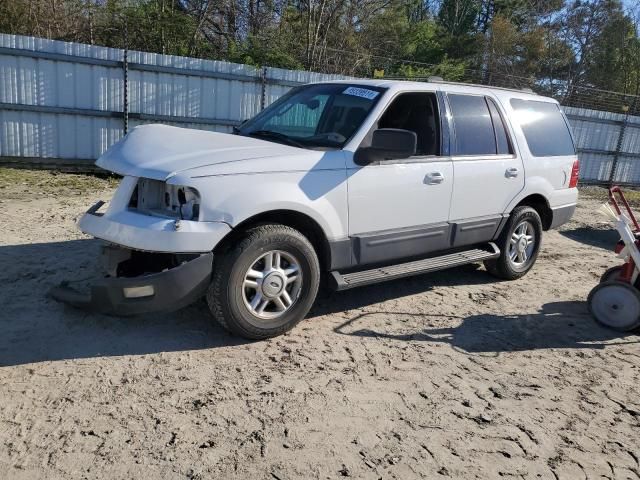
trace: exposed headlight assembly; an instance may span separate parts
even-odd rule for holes
[[[129,208],[137,210],[142,213],[175,219],[190,220],[198,220],[200,211],[200,193],[194,188],[185,186],[171,185],[161,181],[140,178],[135,188],[129,203]]]

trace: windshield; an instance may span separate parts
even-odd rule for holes
[[[364,120],[382,95],[385,89],[374,87],[343,84],[318,84],[299,87],[293,89],[251,120],[247,121],[236,130],[238,134],[292,145],[305,148],[321,147],[330,148],[342,148],[351,137],[360,127]]]

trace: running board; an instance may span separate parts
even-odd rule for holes
[[[500,250],[494,243],[488,242],[486,249],[477,248],[416,261],[349,273],[344,275],[336,271],[331,271],[331,281],[335,290],[344,290],[357,287],[435,271],[494,258],[500,256]]]

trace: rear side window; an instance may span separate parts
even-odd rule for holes
[[[575,149],[569,128],[557,104],[553,103],[519,99],[510,99],[511,105],[515,112],[515,120],[522,129],[532,155],[538,157],[575,155]]]
[[[497,150],[492,118],[486,101],[483,96],[471,95],[449,94],[449,101],[453,115],[456,141],[456,155],[495,155]]]

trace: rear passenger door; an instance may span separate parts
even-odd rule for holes
[[[482,242],[493,239],[502,220],[504,212],[510,202],[524,186],[524,173],[522,161],[515,153],[514,147],[504,114],[497,101],[489,96],[463,93],[447,93],[450,120],[454,182],[449,218],[454,230],[453,246],[459,246]]]

